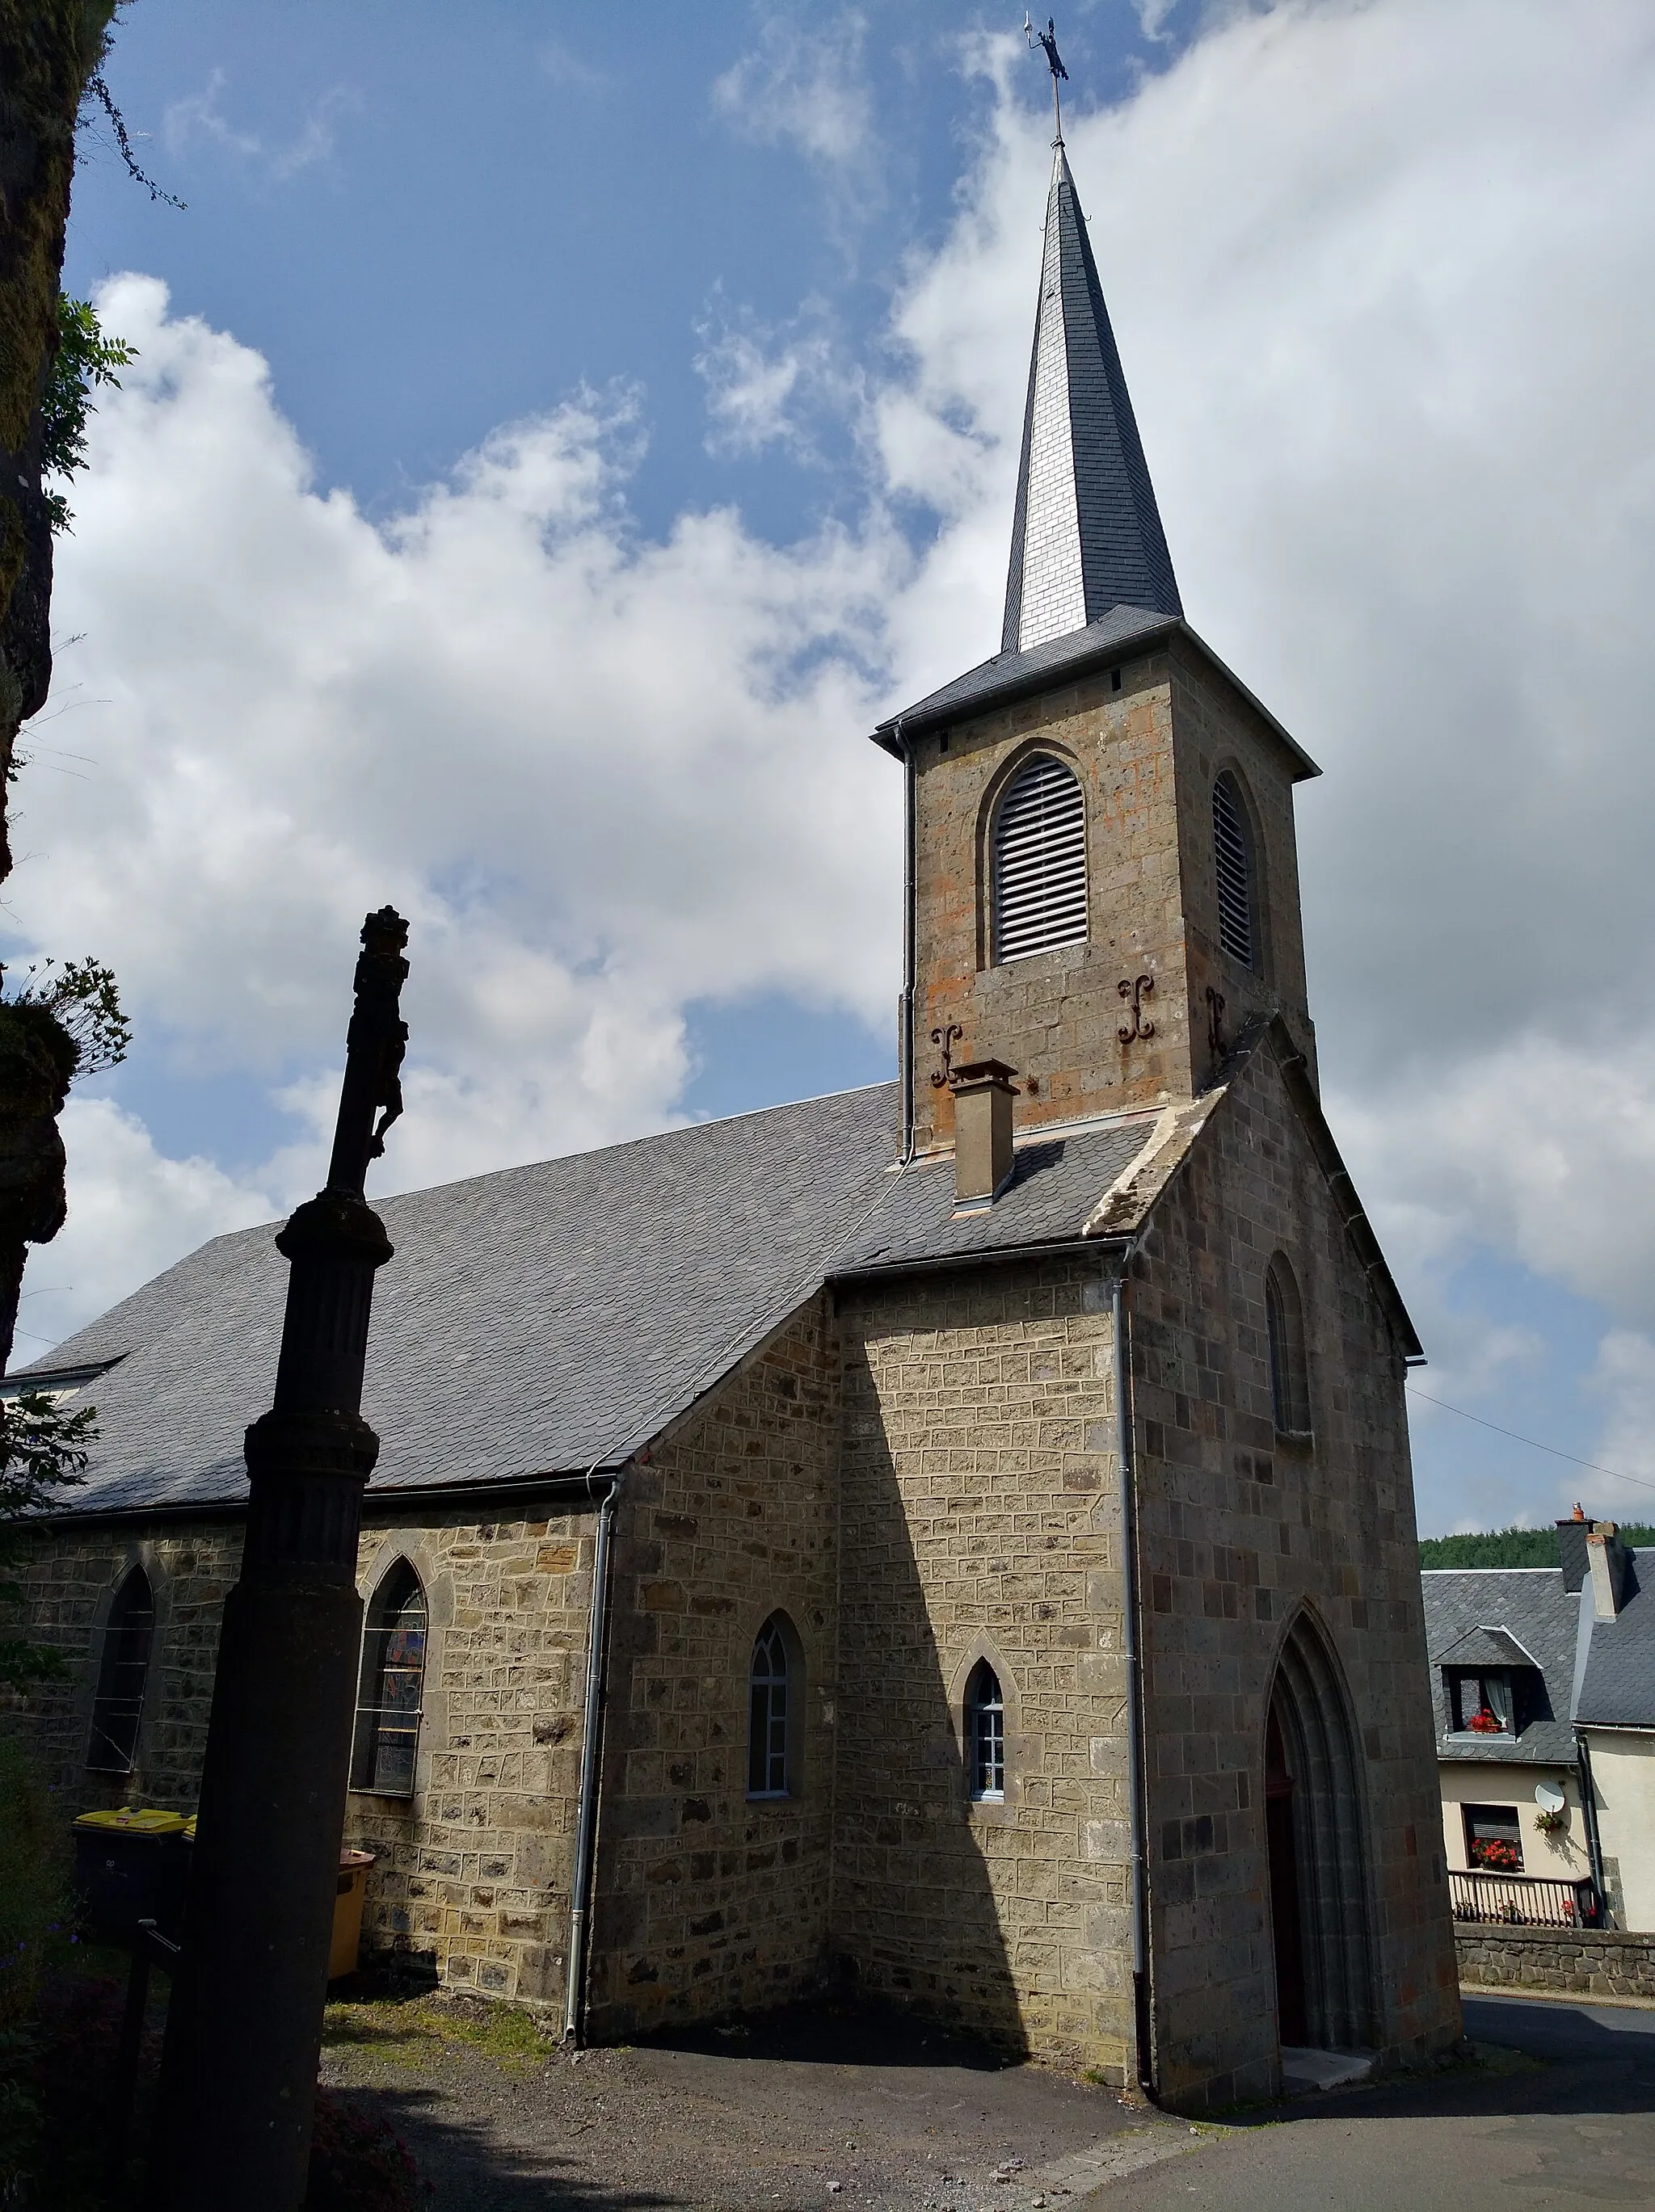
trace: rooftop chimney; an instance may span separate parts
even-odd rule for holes
[[[1612,1620],[1617,1617],[1622,1598],[1627,1556],[1624,1547],[1620,1544],[1615,1522],[1593,1522],[1585,1540],[1591,1582],[1594,1617],[1599,1620]]]
[[[1587,1541],[1591,1524],[1578,1504],[1572,1516],[1557,1520],[1555,1524],[1561,1563],[1566,1589],[1572,1594],[1579,1592],[1588,1571]]]
[[[956,1206],[977,1208],[990,1206],[1009,1177],[1013,1168],[1013,1101],[1017,1093],[1012,1079],[1018,1071],[995,1059],[953,1066],[948,1080],[954,1109]]]

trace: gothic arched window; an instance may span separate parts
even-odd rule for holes
[[[1005,1705],[999,1678],[986,1659],[978,1661],[968,1680],[964,1702],[964,1711],[969,1794],[975,1802],[996,1802],[1004,1798],[1006,1770]]]
[[[1251,833],[1244,801],[1234,776],[1226,769],[1214,781],[1213,799],[1213,827],[1220,942],[1226,953],[1245,967],[1255,970],[1258,966],[1255,913],[1255,869]]]
[[[1278,1432],[1305,1436],[1311,1432],[1306,1350],[1302,1304],[1293,1274],[1284,1255],[1277,1254],[1267,1267],[1264,1285],[1273,1418]]]
[[[154,1636],[155,1613],[151,1585],[143,1566],[134,1565],[117,1589],[106,1619],[92,1715],[87,1765],[94,1771],[124,1775],[132,1772]]]
[[[793,1666],[781,1614],[773,1614],[759,1631],[752,1650],[750,1673],[750,1709],[747,1797],[777,1798],[792,1795],[794,1780],[791,1769],[789,1738],[792,1717]]]
[[[405,1559],[399,1559],[382,1578],[368,1606],[362,1657],[350,1786],[359,1791],[403,1796],[413,1796],[427,1648],[428,1611],[424,1592],[417,1572]]]
[[[1071,770],[1055,757],[1037,754],[1014,774],[995,809],[991,841],[992,958],[996,964],[1021,959],[1056,947],[1086,939],[1088,933],[1086,811],[1081,786]]]

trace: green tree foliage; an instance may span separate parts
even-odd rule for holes
[[[1500,1531],[1463,1534],[1419,1540],[1421,1569],[1559,1567],[1560,1559],[1556,1534],[1553,1528],[1528,1528],[1513,1526]],[[1631,1546],[1655,1546],[1655,1527],[1626,1522],[1620,1527],[1621,1540]]]
[[[88,1406],[70,1413],[50,1395],[26,1390],[14,1398],[0,1400],[0,1688],[18,1691],[40,1681],[62,1679],[66,1670],[57,1653],[7,1632],[7,1615],[14,1619],[24,1599],[22,1586],[13,1577],[17,1565],[30,1540],[27,1523],[65,1489],[80,1485],[97,1434],[94,1409]]]
[[[51,957],[26,969],[27,982],[7,992],[3,1003],[13,1007],[31,1008],[52,1020],[75,1048],[73,1075],[77,1078],[104,1071],[123,1061],[131,1038],[131,1024],[121,1008],[113,971],[88,955],[85,960],[59,963]]]
[[[42,397],[42,474],[65,481],[84,467],[87,457],[87,423],[95,406],[91,395],[97,386],[120,387],[116,370],[131,363],[137,353],[125,341],[104,337],[92,303],[60,295],[58,302],[58,341]],[[63,493],[51,489],[44,495],[55,533],[70,529],[73,518]]]

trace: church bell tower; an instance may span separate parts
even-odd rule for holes
[[[1314,1073],[1313,1034],[1306,1005],[1292,786],[1319,771],[1287,733],[1187,624],[1062,130],[1054,148],[1000,653],[873,732],[906,769],[907,878],[901,1047],[904,1156],[953,1146],[953,1066],[995,1060],[1017,1070],[1017,1132],[1187,1101],[1213,1081],[1241,1030],[1262,1015],[1280,1012]]]

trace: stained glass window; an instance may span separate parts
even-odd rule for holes
[[[428,1617],[424,1592],[414,1569],[401,1559],[384,1577],[368,1606],[363,1644],[351,1778],[351,1788],[377,1794],[407,1796],[413,1795],[425,1668]]]
[[[143,1567],[134,1566],[118,1589],[106,1622],[86,1764],[94,1771],[125,1775],[132,1772],[154,1634],[155,1617],[151,1586]]]
[[[772,1616],[760,1631],[753,1648],[750,1680],[749,1797],[782,1797],[789,1794],[788,1746],[789,1660],[779,1617]]]

